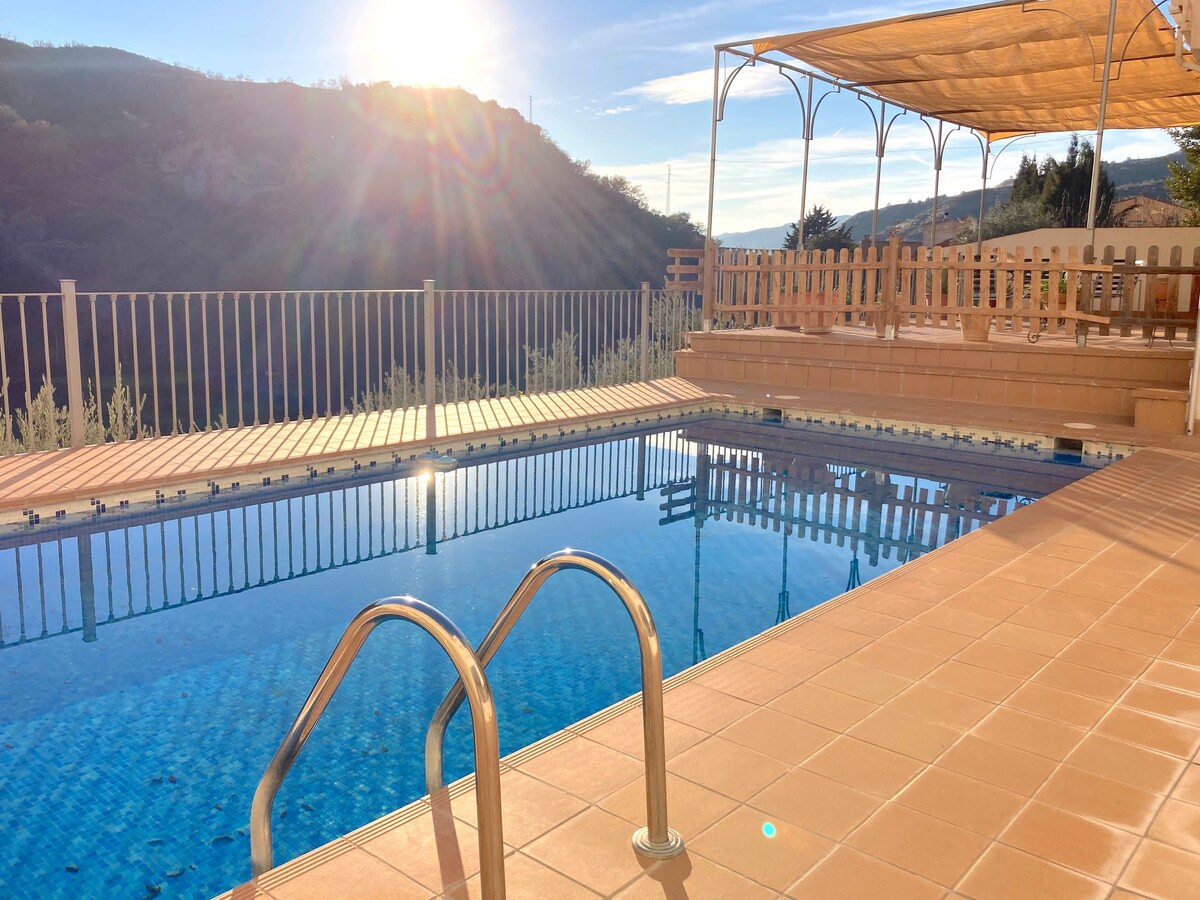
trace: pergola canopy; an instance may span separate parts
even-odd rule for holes
[[[1008,0],[997,3],[753,40],[755,57],[772,51],[791,56],[840,81],[868,89],[886,101],[978,131],[990,141],[1035,132],[1089,131],[1098,127],[1110,4],[1101,0]],[[1109,91],[1104,119],[1106,128],[1176,127],[1200,124],[1200,74],[1178,64],[1172,26],[1152,0],[1117,0]]]

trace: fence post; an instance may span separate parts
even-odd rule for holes
[[[82,390],[82,373],[76,300],[75,279],[61,279],[60,284],[62,308],[67,386],[67,401],[70,430],[71,448],[79,448],[85,446],[86,440],[85,433],[84,404]],[[99,384],[95,389],[99,393]]]
[[[436,323],[435,306],[436,302],[435,281],[431,279],[424,279],[424,363],[426,422],[426,441],[432,444],[436,437],[436,376],[437,372],[436,359],[436,340],[435,331]]]
[[[641,284],[640,319],[640,334],[639,338],[640,348],[640,380],[645,382],[650,380],[649,353],[650,312],[651,298],[650,283],[644,280]]]
[[[701,260],[702,318],[702,331],[707,333],[712,330],[716,308],[716,286],[715,259],[717,250],[715,242],[706,236],[704,243],[704,250]]]
[[[883,304],[895,304],[898,299],[900,238],[894,235],[885,246],[886,282],[882,299]]]

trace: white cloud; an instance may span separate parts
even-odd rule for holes
[[[610,116],[623,114],[632,111],[636,107],[629,105],[623,105],[605,109],[599,111],[596,115],[601,116]]]
[[[635,96],[647,101],[672,105],[681,105],[705,102],[711,103],[713,87],[713,73],[711,68],[654,79],[619,92],[623,96]],[[775,67],[751,67],[747,66],[738,76],[733,89],[739,99],[774,96],[792,92],[792,86]]]

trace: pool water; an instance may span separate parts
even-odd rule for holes
[[[248,810],[255,785],[349,619],[370,600],[409,592],[439,607],[477,642],[532,562],[564,545],[595,551],[620,566],[645,595],[660,631],[666,677],[1087,474],[1089,466],[1001,446],[769,424],[727,415],[651,433],[574,436],[471,452],[454,472],[428,473],[416,461],[221,493],[0,536],[0,826],[4,834],[0,895],[8,897],[208,897],[249,878]],[[432,639],[403,622],[378,629],[368,642],[281,790],[275,805],[275,860],[281,863],[423,794],[423,740],[432,712],[453,682],[453,670]],[[633,693],[639,688],[636,636],[620,603],[590,575],[567,571],[550,580],[488,669],[498,707],[502,752],[511,752]],[[468,716],[461,711],[447,736],[447,778],[465,775],[472,763]]]

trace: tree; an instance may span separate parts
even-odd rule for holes
[[[1014,178],[1009,200],[1010,203],[1018,203],[1032,199],[1036,199],[1040,203],[1042,196],[1046,175],[1045,167],[1039,168],[1036,157],[1023,153]]]
[[[1004,235],[1020,233],[1048,227],[1055,227],[1057,222],[1054,216],[1044,205],[1040,197],[1029,197],[1015,202],[1011,201],[996,206],[989,210],[984,217],[982,239],[987,240]],[[972,219],[962,225],[956,235],[956,242],[963,243],[971,242],[978,239],[975,221]]]
[[[1194,126],[1189,128],[1170,129],[1169,133],[1184,155],[1184,162],[1172,162],[1168,164],[1168,174],[1163,182],[1172,199],[1189,209],[1190,213],[1186,225],[1200,225],[1200,127]]]
[[[835,217],[827,208],[817,204],[804,218],[804,248],[810,250],[836,250],[853,248],[855,244],[851,230],[848,225],[837,226]],[[789,224],[783,247],[786,250],[798,250],[798,223]]]
[[[1095,162],[1094,147],[1087,141],[1080,142],[1077,135],[1072,135],[1066,159],[1060,164],[1051,158],[1047,162],[1042,198],[1045,206],[1054,215],[1059,227],[1082,227],[1087,224],[1093,166]],[[1116,188],[1101,163],[1096,206],[1096,224],[1103,225],[1109,221]]]

